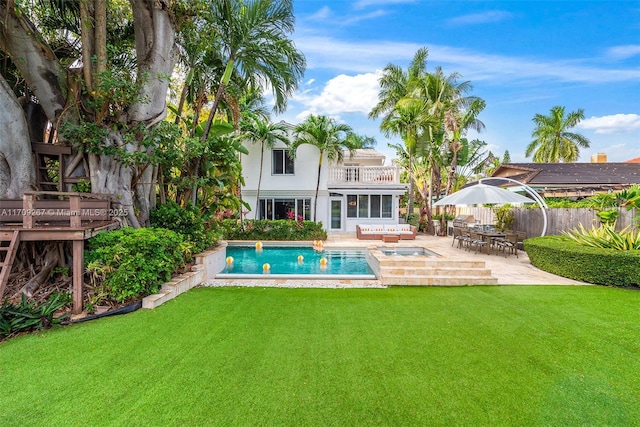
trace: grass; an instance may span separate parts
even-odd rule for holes
[[[331,289],[197,288],[154,310],[146,310],[21,337],[0,344],[0,426],[157,426],[186,425],[263,426],[586,425],[630,426],[640,424],[640,323],[638,319],[640,291],[601,287],[476,287],[454,288]]]

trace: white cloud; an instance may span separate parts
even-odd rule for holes
[[[622,45],[609,48],[607,51],[608,56],[618,59],[625,59],[640,55],[640,45]]]
[[[383,6],[390,5],[405,4],[409,4],[416,3],[416,0],[359,0],[354,3],[353,7],[356,9],[360,9],[365,8],[371,6]]]
[[[381,10],[377,10],[366,14],[360,15],[345,19],[339,24],[344,25],[349,25],[357,23],[368,20],[379,18],[388,14],[388,12]]]
[[[329,18],[331,15],[331,10],[328,6],[324,6],[315,13],[308,18],[308,19],[313,20],[323,20]]]
[[[506,81],[531,82],[538,84],[544,81],[595,83],[601,84],[609,82],[634,81],[640,80],[640,69],[619,69],[594,66],[575,61],[546,60],[542,58],[533,58],[496,55],[440,45],[428,44],[429,53],[428,64],[442,65],[445,72],[459,71],[466,81],[493,80],[502,83]],[[321,69],[334,70],[348,74],[372,72],[382,68],[390,62],[406,68],[416,51],[425,45],[410,43],[378,41],[351,42],[325,37],[303,36],[295,39],[297,47],[305,53],[308,70]]]
[[[335,77],[328,81],[319,95],[312,95],[308,94],[296,97],[298,101],[301,101],[311,113],[325,115],[337,115],[341,113],[360,113],[367,115],[369,112],[378,101],[378,85],[379,73],[368,73],[352,76],[342,74]]]
[[[453,18],[448,20],[448,24],[453,25],[472,25],[488,23],[497,22],[503,21],[511,18],[512,14],[508,12],[504,11],[488,11],[481,13],[473,14],[469,14]]]
[[[610,134],[631,132],[636,130],[640,130],[640,115],[636,114],[616,114],[614,115],[610,115],[598,117],[591,117],[580,122],[576,127],[583,129],[595,130],[595,134]]]

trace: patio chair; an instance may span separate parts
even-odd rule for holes
[[[471,251],[472,247],[476,246],[475,247],[475,253],[477,254],[478,250],[482,247],[486,247],[487,246],[489,242],[483,239],[482,235],[481,234],[477,232],[471,231],[469,234],[468,246],[468,250]]]
[[[452,247],[457,241],[458,245],[458,248],[462,248],[464,245],[467,239],[466,231],[462,228],[458,227],[454,227],[453,230],[453,236]]]
[[[518,246],[518,235],[515,233],[508,233],[502,241],[497,242],[499,252],[501,249],[506,257],[507,255],[507,251],[510,253],[514,253],[518,259],[517,244]]]
[[[523,242],[527,237],[527,233],[524,231],[518,231],[516,233],[518,237],[517,246],[519,249],[524,250]]]

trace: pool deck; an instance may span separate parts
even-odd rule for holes
[[[386,243],[381,241],[367,240],[358,240],[355,233],[329,233],[327,240],[324,244],[325,248],[355,247],[419,247],[426,248],[437,253],[444,258],[458,261],[483,261],[486,268],[491,271],[491,276],[497,279],[497,285],[590,285],[545,272],[531,265],[526,252],[518,250],[518,259],[515,255],[489,254],[483,251],[476,253],[457,248],[457,245],[452,246],[452,237],[441,237],[418,234],[415,240],[402,240],[397,243]],[[295,287],[332,287],[339,288],[360,287],[375,288],[384,287],[380,281],[372,280],[326,280],[321,283],[317,280],[311,280],[307,281],[299,279],[288,280],[282,279],[262,279],[258,280],[242,279],[216,279],[203,285],[208,286],[252,286]]]
[[[589,284],[558,276],[541,270],[531,265],[526,252],[519,250],[517,259],[515,255],[505,256],[501,253],[497,255],[493,253],[489,255],[482,251],[476,253],[457,248],[457,245],[452,246],[452,237],[441,237],[418,234],[415,240],[402,240],[397,243],[387,243],[369,240],[358,240],[354,233],[330,233],[324,246],[331,247],[347,246],[354,247],[361,246],[365,247],[374,246],[397,247],[423,247],[431,250],[444,257],[464,261],[484,261],[487,268],[491,270],[492,275],[498,279],[498,284],[503,285],[589,285]]]

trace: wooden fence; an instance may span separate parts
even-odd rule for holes
[[[582,224],[585,228],[589,228],[593,225],[598,225],[599,221],[595,210],[584,208],[552,208],[547,210],[547,228],[546,235],[560,235],[564,231],[570,231]],[[529,237],[539,236],[543,228],[543,216],[540,208],[514,208],[515,219],[513,227],[515,231],[525,231]],[[476,221],[482,224],[493,224],[495,220],[494,212],[489,208],[479,207],[457,207],[456,215],[466,214],[474,217]],[[616,229],[620,230],[630,225],[638,226],[638,222],[634,219],[640,212],[635,209],[628,211],[621,207],[616,224]]]

